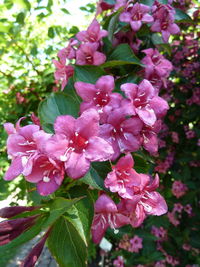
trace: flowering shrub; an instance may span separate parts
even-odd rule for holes
[[[22,174],[31,191],[37,190],[41,197],[38,205],[32,207],[31,211],[25,208],[14,207],[4,210],[2,218],[9,218],[1,223],[2,232],[0,242],[1,246],[0,253],[17,245],[24,243],[43,231],[43,237],[20,266],[34,266],[46,241],[51,252],[60,266],[87,266],[87,249],[91,244],[91,235],[94,243],[99,244],[106,233],[112,235],[111,239],[120,238],[124,232],[131,231],[140,226],[149,215],[161,216],[167,212],[167,205],[161,194],[156,191],[159,186],[159,176],[150,170],[151,155],[155,157],[158,153],[159,140],[158,135],[162,126],[162,121],[169,107],[167,101],[159,95],[161,88],[168,88],[168,78],[173,68],[172,64],[162,53],[163,47],[169,47],[167,43],[170,35],[179,33],[180,29],[175,22],[190,18],[179,9],[175,10],[167,1],[99,1],[96,16],[86,31],[79,32],[70,39],[68,46],[57,53],[58,60],[52,59],[56,69],[54,76],[61,88],[61,92],[53,93],[39,104],[38,117],[34,116],[29,124],[25,125],[25,118],[20,118],[15,126],[11,123],[5,123],[4,127],[8,134],[7,149],[11,164],[4,176],[4,180],[11,180]],[[138,234],[127,238],[129,252],[139,253],[147,239]],[[163,242],[165,229],[152,227],[152,234],[148,234],[151,241],[161,237]],[[113,265],[123,266],[123,258],[119,257]],[[151,259],[160,259],[161,253],[155,251]],[[174,186],[175,195],[181,196],[178,187]],[[189,205],[184,208],[188,214],[191,213]],[[132,257],[126,260],[128,265],[132,264]],[[161,241],[157,243],[162,253]],[[174,210],[171,217],[178,211],[180,207]],[[6,232],[2,229],[10,224]],[[100,25],[97,19],[103,17]]]

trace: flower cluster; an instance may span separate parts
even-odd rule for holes
[[[134,227],[139,227],[143,222],[147,215],[156,215],[158,216],[166,213],[167,209],[166,203],[163,197],[157,192],[155,190],[159,185],[159,178],[157,174],[154,180],[148,175],[136,172],[133,168],[134,163],[131,155],[127,154],[126,156],[121,158],[113,168],[113,171],[108,174],[104,182],[106,187],[110,189],[111,192],[117,192],[121,200],[117,205],[114,202],[109,196],[102,194],[95,203],[95,214],[92,226],[93,241],[96,243],[100,242],[107,228],[110,227],[115,230],[115,229],[127,224],[131,224]]]
[[[74,70],[73,65],[66,65],[67,60],[75,60],[76,65],[99,65],[103,64],[106,60],[106,56],[101,51],[102,42],[102,38],[108,35],[107,30],[101,30],[100,25],[95,18],[86,31],[82,31],[77,34],[75,38],[70,39],[69,43],[66,48],[61,49],[57,54],[59,61],[54,59],[53,62],[56,68],[56,71],[54,75],[56,80],[60,80],[62,84],[62,91],[68,82],[69,77],[73,76]]]

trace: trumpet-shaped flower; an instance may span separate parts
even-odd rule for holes
[[[84,42],[88,42],[95,43],[101,41],[102,38],[107,36],[108,34],[109,33],[105,30],[101,30],[100,25],[96,19],[94,19],[86,31],[82,31],[78,32],[76,36],[79,41]]]
[[[88,43],[81,44],[76,54],[76,64],[81,65],[99,65],[103,64],[106,60],[106,56],[102,53],[97,51],[99,44],[97,43]]]
[[[119,212],[117,207],[113,200],[108,196],[104,194],[102,194],[97,200],[94,207],[95,211],[95,213],[91,229],[92,231],[92,236],[94,243],[99,243],[103,237],[107,228],[110,227],[115,230],[127,224],[129,224],[129,218],[125,216]]]
[[[139,30],[141,27],[143,22],[144,23],[152,23],[154,20],[152,16],[147,13],[150,11],[150,7],[147,6],[142,4],[136,3],[130,8],[129,8],[119,16],[120,21],[130,23],[131,27],[135,32]]]
[[[54,126],[55,132],[56,134],[47,142],[46,147],[47,152],[50,157],[54,157],[63,162],[65,167],[66,172],[71,178],[76,179],[83,177],[86,174],[90,167],[90,162],[97,161],[105,161],[111,158],[113,154],[113,150],[110,144],[103,139],[99,137],[99,117],[98,112],[94,109],[89,109],[84,111],[80,117],[76,119],[71,116],[67,115],[59,116],[56,120]]]
[[[82,98],[84,102],[82,102],[80,108],[81,112],[89,108],[95,108],[98,112],[100,116],[101,119],[106,116],[107,113],[114,108],[118,108],[120,105],[123,98],[120,94],[111,92],[114,90],[114,79],[112,76],[106,75],[108,76],[103,76],[98,79],[96,83],[97,84],[92,84],[81,82],[76,82],[75,85],[76,91],[78,95]]]
[[[141,179],[139,174],[133,169],[134,163],[134,161],[131,155],[132,154],[127,154],[127,155],[121,158],[120,159],[115,166],[112,167],[113,171],[109,173],[108,174],[104,182],[106,187],[110,189],[111,192],[117,192],[122,198],[126,198],[131,199],[133,195],[134,192],[131,188],[134,186],[139,186],[141,182]]]
[[[142,121],[147,125],[149,126],[153,126],[158,118],[164,116],[169,107],[168,106],[167,102],[156,94],[156,90],[155,89],[148,80],[144,79],[139,85],[130,83],[123,84],[120,89],[125,92],[125,94],[132,104],[132,114],[135,115],[137,114]]]
[[[138,150],[141,144],[140,132],[142,128],[143,124],[141,120],[140,119],[136,117],[126,119],[126,115],[120,108],[114,110],[108,115],[107,122],[100,127],[100,136],[110,143],[111,143],[113,148],[114,152],[112,159],[113,160],[115,160],[120,154],[121,153],[133,152]]]

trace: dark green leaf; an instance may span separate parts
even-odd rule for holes
[[[75,72],[74,77],[75,81],[80,81],[88,83],[94,83],[98,80],[97,79],[101,77],[101,76],[106,74],[100,67],[94,66],[84,66],[76,65],[75,68]]]
[[[128,44],[122,44],[118,46],[117,47],[111,54],[108,58],[108,61],[101,66],[106,67],[110,67],[120,65],[134,64],[138,65],[143,66],[139,59],[135,56],[132,50]]]
[[[96,189],[101,190],[105,190],[104,183],[103,179],[99,176],[98,172],[92,167],[91,167],[90,171],[82,178],[79,180],[81,181],[86,184],[87,184]]]
[[[137,172],[142,173],[148,173],[149,165],[145,160],[144,157],[141,156],[135,153],[133,153],[134,164],[134,168]]]
[[[20,12],[17,16],[16,21],[17,22],[21,24],[24,24],[25,15],[24,12]]]
[[[116,12],[111,18],[108,25],[108,30],[107,28],[108,32],[108,37],[109,41],[111,41],[112,42],[115,30],[116,30],[117,24],[119,20],[120,10]]]
[[[53,27],[49,27],[48,31],[48,35],[50,38],[54,38],[55,34],[54,29]]]
[[[65,218],[62,217],[57,220],[48,238],[48,246],[51,252],[55,258],[60,267],[85,267],[87,266],[86,262],[87,254],[86,246],[80,236],[75,227]]]
[[[40,103],[38,111],[39,118],[40,118],[43,129],[48,132],[52,132],[53,128],[53,125],[56,118],[61,115],[71,115],[75,117],[79,116],[78,115],[79,109],[79,104],[77,100],[72,95],[59,92],[60,93],[52,93],[47,99]]]
[[[63,8],[60,9],[66,14],[70,14],[70,13],[67,9]]]
[[[178,22],[191,22],[192,20],[190,16],[181,10],[177,8],[175,9],[176,13],[175,16],[175,20]]]

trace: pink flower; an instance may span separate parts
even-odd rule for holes
[[[141,183],[139,187],[133,186],[134,194],[131,200],[127,200],[123,199],[119,205],[119,210],[124,212],[125,216],[129,216],[131,224],[133,227],[137,227],[141,225],[147,215],[155,215],[159,216],[162,215],[167,212],[167,206],[165,201],[163,197],[157,192],[155,190],[159,185],[159,178],[157,174],[156,175],[154,180],[152,181],[148,175],[143,174],[139,174],[141,177]]]
[[[111,111],[112,109],[117,108],[119,107],[122,100],[123,99],[121,95],[117,93],[111,93],[114,89],[115,84],[114,83],[114,79],[112,76],[106,75],[108,76],[103,76],[98,79],[95,85],[93,84],[86,83],[82,82],[76,82],[74,86],[75,86],[77,94],[82,98],[84,102],[82,102],[80,107],[81,113],[85,110],[91,108],[95,108],[98,112],[100,116],[101,120],[105,117],[107,113]]]
[[[25,177],[26,180],[32,183],[36,183],[39,194],[45,196],[51,194],[59,188],[64,178],[64,168],[62,163],[49,158],[45,155],[41,154],[43,155],[41,155],[35,159],[31,173]]]
[[[26,176],[31,173],[33,167],[34,159],[37,158],[43,148],[45,141],[51,136],[40,129],[39,125],[28,125],[20,128],[20,121],[24,118],[22,118],[16,123],[16,128],[10,123],[6,123],[4,127],[8,131],[9,136],[7,140],[7,151],[9,156],[12,160],[12,162],[4,177],[5,180],[11,180],[17,177],[18,175],[22,174]]]
[[[67,175],[74,179],[82,178],[88,171],[90,167],[90,162],[97,161],[105,161],[111,158],[113,154],[113,150],[110,144],[101,138],[99,136],[99,117],[98,112],[94,109],[89,109],[84,111],[80,117],[76,119],[68,115],[58,116],[54,124],[54,129],[56,134],[48,141],[46,145],[46,149],[49,155],[65,163],[64,164]]]
[[[54,60],[52,60],[56,68],[56,70],[54,74],[55,79],[57,80],[61,80],[62,84],[62,85],[61,89],[63,90],[66,85],[67,85],[69,77],[73,76],[74,72],[74,68],[70,65],[66,66],[65,64],[60,61]]]
[[[158,149],[158,139],[157,134],[160,132],[161,128],[161,120],[157,120],[153,126],[144,125],[143,130],[142,128],[142,133],[143,145],[144,149],[148,151],[150,154],[155,155],[157,153]]]
[[[103,64],[106,60],[106,56],[102,53],[97,51],[99,44],[97,43],[84,43],[83,45],[82,43],[77,51],[76,58],[76,64],[81,65],[99,65]]]
[[[113,261],[113,265],[116,267],[124,267],[124,261],[122,256],[118,256],[117,259],[116,259]]]
[[[139,30],[141,28],[142,24],[142,22],[147,23],[152,23],[154,20],[152,16],[148,14],[146,14],[150,11],[150,7],[147,6],[142,4],[137,3],[134,5],[126,11],[121,14],[119,18],[120,21],[130,23],[131,27],[135,32]]]
[[[113,160],[115,160],[120,154],[121,153],[133,152],[138,150],[141,144],[140,137],[140,132],[142,128],[142,123],[140,119],[136,117],[126,119],[126,115],[120,108],[114,110],[109,114],[108,115],[107,122],[100,127],[100,136],[110,143],[111,143],[113,148],[114,152],[112,159]]]
[[[111,192],[116,192],[123,198],[132,198],[133,194],[131,187],[135,186],[139,186],[141,181],[140,175],[133,169],[134,162],[132,157],[131,154],[128,154],[124,157],[120,158],[116,165],[112,167],[113,171],[109,173],[108,174],[104,182],[105,183],[105,187],[109,188]]]
[[[103,237],[106,230],[109,226],[113,229],[119,228],[120,227],[129,223],[129,219],[125,216],[121,214],[118,210],[117,206],[111,198],[104,194],[102,194],[98,199],[95,204],[95,213],[91,229],[92,231],[92,236],[94,243],[99,243]]]
[[[86,31],[82,31],[78,33],[77,34],[76,36],[79,41],[84,42],[88,42],[95,43],[101,41],[102,38],[107,36],[108,34],[109,33],[105,30],[101,30],[100,27],[100,25],[96,19],[94,19]]]
[[[174,182],[172,186],[172,194],[178,198],[183,197],[181,196],[185,195],[186,191],[188,190],[187,186],[180,181],[174,181]]]
[[[131,247],[130,250],[132,252],[138,253],[141,248],[142,250],[143,245],[142,244],[143,239],[136,235],[131,239],[130,240]]]
[[[157,75],[159,77],[163,79],[166,79],[169,75],[173,68],[171,62],[166,59],[165,58],[165,57],[161,55],[157,49],[154,49],[150,48],[142,51],[143,52],[147,55],[142,59],[142,62],[145,66],[145,78],[148,79],[153,75]]]
[[[59,57],[61,64],[65,65],[66,63],[66,59],[74,59],[76,56],[76,51],[74,47],[75,46],[78,44],[78,41],[72,38],[72,40],[71,38],[67,47],[60,50],[57,55]]]
[[[174,23],[174,19],[175,10],[169,5],[165,5],[161,4],[157,1],[155,1],[155,5],[153,7],[153,12],[154,22],[152,26],[151,25],[151,30],[154,32],[159,32],[163,35],[162,36],[164,42],[168,42],[169,36],[172,34],[178,34],[180,31],[180,29],[177,24]]]
[[[125,94],[130,101],[131,101],[132,107],[132,114],[135,115],[137,114],[142,121],[147,125],[149,126],[153,126],[158,118],[159,118],[163,117],[166,113],[169,107],[166,101],[160,97],[156,95],[156,93],[155,89],[148,80],[144,79],[139,85],[131,83],[126,83],[121,86],[121,90],[125,92]]]
[[[166,240],[167,234],[167,230],[162,227],[162,226],[158,228],[159,227],[152,226],[151,233],[157,237],[158,237],[159,241],[163,241]]]

